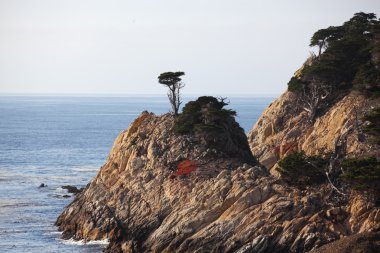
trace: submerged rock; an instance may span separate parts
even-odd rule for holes
[[[78,189],[77,187],[69,185],[65,185],[67,186],[63,186],[60,188],[65,189],[69,192],[68,193],[76,194],[80,193],[83,189],[83,188]]]

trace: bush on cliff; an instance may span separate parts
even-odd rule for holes
[[[288,83],[288,90],[294,92],[298,92],[302,91],[304,83],[297,77],[293,76]]]
[[[224,123],[237,114],[235,111],[222,108],[228,104],[222,99],[218,99],[214,97],[210,96],[203,96],[194,101],[190,101],[184,106],[183,111],[176,120],[174,128],[174,131],[179,134],[188,134],[198,132],[215,132],[222,131]]]
[[[365,13],[361,12],[355,14],[351,19],[340,26],[331,26],[316,32],[311,39],[310,46],[317,46],[319,51],[319,55],[310,58],[296,76],[292,77],[288,84],[288,90],[297,94],[299,108],[308,112],[310,117],[310,121],[313,122],[315,118],[322,114],[339,99],[352,90],[355,89],[367,96],[376,97],[380,96],[380,21],[376,19],[376,15],[372,13]]]
[[[364,116],[363,120],[367,121],[367,125],[364,128],[364,132],[369,135],[372,141],[377,144],[380,145],[380,107],[374,108],[371,112]]]
[[[369,74],[364,72],[370,66],[376,64],[372,58],[373,52],[377,46],[377,37],[380,33],[378,29],[380,22],[376,19],[376,15],[372,13],[365,13],[362,12],[354,14],[352,18],[341,26],[331,27],[323,29],[324,33],[320,33],[321,29],[313,35],[310,46],[321,46],[317,43],[324,42],[323,47],[325,50],[313,63],[303,69],[302,76],[306,81],[310,81],[314,78],[322,79],[328,82],[337,89],[352,87],[354,79],[358,79],[356,83],[358,86],[362,81],[367,82],[366,78],[372,82],[379,78],[379,73],[372,68]],[[318,41],[313,37],[319,34]]]
[[[233,157],[243,157],[246,162],[252,162],[256,161],[253,157],[248,144],[247,138],[243,130],[235,120],[236,112],[232,110],[223,108],[229,104],[225,102],[225,99],[220,99],[210,96],[200,96],[197,100],[188,102],[184,107],[182,112],[175,120],[173,131],[177,134],[182,135],[186,134],[196,136],[202,145],[220,151],[219,154],[222,154]]]
[[[280,173],[282,178],[289,183],[294,185],[301,186],[322,183],[325,179],[324,171],[327,165],[327,161],[319,157],[315,156],[307,156],[303,151],[290,154],[285,157],[278,162],[279,168],[277,169]]]
[[[346,159],[342,162],[342,166],[344,173],[339,177],[350,184],[353,189],[367,191],[374,194],[375,198],[379,202],[380,192],[380,162],[374,157],[365,157],[367,158],[351,159]]]

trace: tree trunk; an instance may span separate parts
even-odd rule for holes
[[[309,122],[312,123],[314,123],[316,112],[316,108],[317,110],[316,106],[312,106],[314,107],[310,108],[309,118]]]

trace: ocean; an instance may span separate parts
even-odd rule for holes
[[[108,242],[103,241],[88,243],[60,240],[60,234],[54,224],[57,217],[74,198],[60,187],[67,185],[73,185],[78,187],[83,187],[94,177],[105,160],[116,136],[123,130],[144,110],[160,114],[168,112],[170,108],[166,97],[162,96],[116,97],[74,96],[0,96],[0,252],[71,252],[101,252]],[[250,130],[264,109],[273,101],[275,97],[229,97],[229,107],[237,112],[237,120],[247,133]],[[184,102],[193,98],[184,98]],[[39,187],[42,183],[48,187]]]

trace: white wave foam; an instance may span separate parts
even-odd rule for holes
[[[97,171],[100,169],[97,167],[75,167],[71,169],[72,171],[83,172],[92,172]]]
[[[109,244],[109,240],[108,239],[100,240],[93,240],[85,242],[85,240],[76,240],[72,239],[66,240],[58,239],[60,240],[64,243],[62,244],[71,245],[107,245]]]
[[[52,232],[44,233],[44,235],[61,235],[64,233],[61,231],[50,231]]]
[[[62,188],[63,187],[59,187],[55,189],[55,192],[59,194],[66,194],[67,192],[68,191]]]

